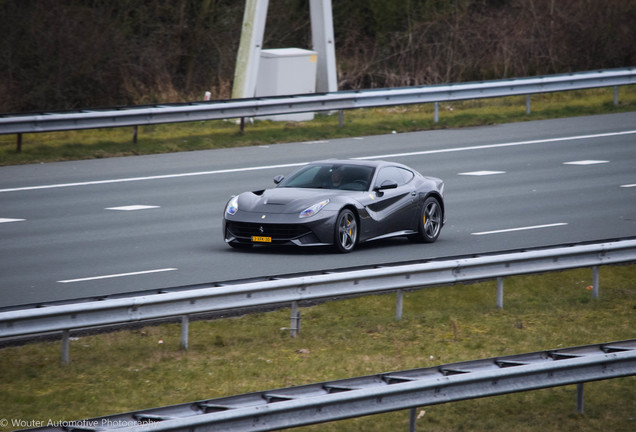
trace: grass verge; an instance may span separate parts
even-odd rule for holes
[[[289,326],[289,309],[234,318],[193,322],[190,326],[190,350],[180,351],[180,327],[174,323],[83,337],[71,342],[71,364],[60,365],[60,342],[38,343],[2,349],[0,356],[0,417],[10,421],[1,431],[13,430],[13,421],[74,420],[243,393],[372,374],[533,351],[634,338],[636,303],[636,265],[600,268],[601,298],[593,299],[588,287],[593,282],[591,269],[507,278],[505,282],[505,309],[496,308],[496,282],[438,287],[405,293],[403,320],[395,321],[395,295],[387,294],[330,302],[302,309],[302,333],[293,340],[281,327]],[[585,384],[585,414],[576,412],[576,388],[570,386],[425,407],[418,410],[417,430],[453,431],[470,430],[511,431],[563,430],[592,431],[632,431],[636,426],[636,382],[634,376]],[[408,412],[403,411],[307,427],[300,430],[341,431],[365,431],[408,430]]]
[[[636,85],[620,87],[618,106],[613,105],[613,88],[608,88],[535,95],[531,97],[531,114],[525,114],[525,96],[488,99],[482,99],[440,104],[439,123],[434,123],[433,104],[386,107],[345,111],[343,128],[339,126],[338,115],[317,114],[311,122],[287,122],[258,121],[247,125],[243,134],[236,123],[227,121],[212,121],[166,124],[138,127],[138,143],[132,143],[132,127],[32,134],[23,134],[22,151],[17,153],[17,135],[0,135],[0,165],[8,165],[175,152],[267,144],[321,140],[357,136],[364,136],[425,130],[485,125],[563,117],[632,111],[636,110]]]

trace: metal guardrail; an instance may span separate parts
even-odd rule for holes
[[[5,338],[52,332],[63,332],[63,361],[68,362],[69,330],[84,329],[174,317],[182,317],[182,346],[187,349],[189,316],[217,311],[281,304],[292,304],[292,331],[298,324],[296,313],[298,302],[352,295],[370,294],[387,291],[398,291],[396,318],[400,320],[402,313],[402,289],[421,288],[464,282],[498,279],[497,305],[503,308],[503,278],[507,276],[588,267],[594,267],[594,297],[598,296],[598,266],[636,261],[636,239],[602,243],[553,248],[453,260],[402,265],[317,275],[304,276],[190,290],[49,306],[0,312],[0,339]]]
[[[462,83],[391,89],[345,91],[322,94],[312,94],[246,99],[239,99],[181,104],[164,104],[152,106],[135,106],[116,108],[85,109],[76,111],[0,116],[0,134],[15,134],[142,125],[264,116],[305,112],[330,111],[383,106],[428,103],[565,91],[583,89],[628,85],[636,83],[636,68],[613,69],[536,77],[499,80],[484,82]],[[616,91],[613,102],[617,103]],[[525,110],[529,110],[528,99]]]
[[[410,430],[415,431],[415,409],[419,407],[456,401],[573,384],[577,384],[577,409],[583,413],[583,382],[636,375],[636,339],[449,364],[439,366],[387,373],[200,401],[109,416],[50,425],[43,421],[43,427],[30,430],[41,432],[105,431],[134,432],[264,431],[307,425],[399,410],[410,409]]]

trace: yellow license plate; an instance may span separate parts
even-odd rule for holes
[[[271,237],[256,236],[252,236],[252,238],[251,238],[253,242],[266,242],[268,243],[272,241]]]

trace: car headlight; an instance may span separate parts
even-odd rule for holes
[[[322,201],[311,206],[300,212],[299,217],[301,218],[305,218],[310,217],[316,214],[329,203],[329,199]]]
[[[234,196],[228,203],[226,207],[226,213],[230,215],[233,215],[237,213],[238,209],[238,196]]]

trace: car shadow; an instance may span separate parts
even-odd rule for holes
[[[258,255],[263,254],[285,256],[291,255],[316,256],[349,255],[339,253],[334,246],[320,246],[302,247],[291,245],[255,245],[251,247],[243,248],[233,248],[225,244],[214,250],[223,251],[227,253],[248,254],[253,254]],[[367,250],[373,250],[381,248],[394,247],[415,244],[404,237],[391,238],[373,241],[357,245],[350,254],[355,254]]]

